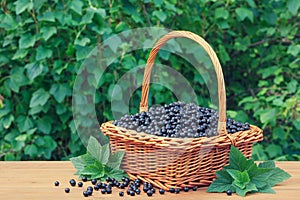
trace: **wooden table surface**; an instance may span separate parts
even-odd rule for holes
[[[239,199],[272,200],[276,199],[280,200],[295,199],[300,199],[300,162],[277,162],[275,165],[285,170],[293,176],[290,179],[273,188],[276,192],[276,194],[265,194],[259,193],[247,195],[246,197],[240,197],[235,194],[228,196],[224,193],[206,193],[206,188],[201,188],[196,191],[191,191],[187,193],[182,192],[179,194],[171,194],[167,193],[163,195],[156,193],[151,197],[147,197],[142,191],[142,195],[131,197],[125,193],[124,197],[119,197],[117,192],[122,190],[120,189],[114,189],[112,194],[108,194],[102,195],[100,191],[93,192],[93,196],[89,197],[83,197],[82,193],[85,188],[92,184],[89,182],[84,183],[84,188],[74,187],[70,187],[71,191],[68,194],[64,192],[64,188],[69,186],[69,181],[72,177],[77,181],[77,177],[73,175],[75,170],[71,163],[72,162],[53,161],[49,162],[39,161],[23,161],[19,162],[0,162],[0,199],[7,200],[25,200],[70,199],[109,199],[113,200],[118,199],[153,199],[174,200],[175,198],[178,200],[196,200],[200,199],[211,200],[220,200],[229,199],[234,200]],[[54,183],[57,179],[60,183],[60,187],[55,187]]]

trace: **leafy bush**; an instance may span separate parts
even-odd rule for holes
[[[3,97],[0,101],[0,160],[30,160],[34,159],[59,160],[84,153],[84,148],[76,132],[72,116],[72,90],[77,72],[83,60],[95,45],[116,33],[134,28],[152,26],[169,28],[175,30],[179,29],[192,31],[204,37],[216,51],[222,64],[226,82],[228,115],[242,121],[248,121],[263,128],[265,135],[265,142],[254,146],[254,158],[259,159],[299,160],[300,146],[300,91],[299,83],[300,77],[299,12],[300,2],[296,0],[268,0],[257,1],[251,0],[241,1],[189,0],[185,1],[171,0],[166,1],[160,0],[124,0],[120,1],[72,0],[59,1],[55,0],[19,0],[15,1],[3,0],[1,4],[0,19],[0,67],[0,93]],[[182,65],[180,72],[195,82],[201,79],[188,64],[175,56],[160,54],[160,63]],[[107,106],[109,102],[109,93],[105,90],[97,103],[97,111],[104,114],[99,116],[99,121],[106,121],[112,117]],[[112,88],[119,77],[115,77],[115,72],[122,73],[128,71],[121,65],[112,68],[107,75],[101,87]],[[172,93],[163,88],[152,87],[159,99],[151,97],[152,101],[157,103],[173,101]],[[139,51],[126,56],[130,64],[145,63],[148,53]],[[195,87],[197,94],[207,94],[206,89],[199,85]],[[205,106],[209,106],[209,98],[205,97],[198,101]],[[133,107],[137,108],[139,99],[133,102]]]

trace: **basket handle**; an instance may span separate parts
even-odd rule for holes
[[[226,129],[226,97],[224,79],[222,69],[220,63],[216,54],[207,42],[201,37],[191,32],[187,31],[173,31],[160,38],[151,51],[147,61],[146,66],[144,73],[142,88],[142,95],[140,103],[140,112],[144,111],[148,111],[148,102],[149,86],[152,68],[157,54],[160,48],[169,40],[173,38],[181,38],[181,37],[190,39],[194,41],[204,48],[207,53],[212,61],[216,73],[218,85],[218,96],[219,108],[218,131],[219,135],[228,135]]]

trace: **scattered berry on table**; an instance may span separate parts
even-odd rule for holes
[[[98,185],[95,185],[94,188],[94,190],[98,191],[100,188]]]
[[[230,196],[232,195],[232,191],[230,189],[226,191],[227,195]]]
[[[104,189],[101,189],[101,193],[104,194],[106,193],[106,189],[102,188]]]
[[[112,193],[112,189],[109,187],[108,186],[106,190],[107,194],[111,194]]]
[[[165,190],[163,189],[159,189],[159,192],[162,196],[165,192]]]
[[[184,189],[184,192],[188,192],[189,190],[189,188],[188,187],[184,187],[183,191]]]
[[[83,191],[83,195],[84,197],[88,197],[89,195],[88,191]]]
[[[193,191],[197,191],[198,187],[196,186],[195,185],[192,189]]]
[[[78,182],[77,186],[78,184],[78,187],[83,187],[83,183],[82,182]]]
[[[93,191],[93,187],[92,186],[88,186],[87,189],[88,190],[89,190]]]
[[[171,193],[175,193],[175,189],[174,188],[170,188],[169,191]]]
[[[73,179],[72,178],[69,182],[71,186],[76,186],[76,181]]]
[[[133,115],[124,115],[120,120],[116,120],[112,123],[116,126],[137,131],[164,137],[189,138],[209,137],[218,135],[217,130],[218,112],[212,109],[201,107],[193,103],[176,102],[168,105],[153,107],[150,108],[148,112],[143,112]],[[246,122],[245,124],[241,123],[227,117],[226,125],[227,133],[234,133],[238,131],[244,131],[250,129],[250,124]]]
[[[139,195],[141,192],[141,190],[140,189],[136,189],[135,192],[135,193]]]
[[[88,195],[91,196],[93,192],[92,190],[87,190]]]
[[[180,189],[178,188],[176,188],[175,191],[176,194],[180,193]]]
[[[69,193],[70,192],[70,188],[65,188],[65,193]]]
[[[55,181],[54,185],[57,186],[59,186],[59,181]]]
[[[124,196],[124,192],[120,191],[119,194],[120,197],[123,197]]]
[[[87,181],[87,177],[83,176],[82,179],[83,182],[86,182]]]
[[[150,189],[149,191],[148,189],[147,194],[149,197],[153,195],[152,191]]]
[[[97,182],[97,180],[96,179],[92,179],[91,182],[94,186]]]

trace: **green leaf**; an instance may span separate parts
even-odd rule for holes
[[[90,44],[90,39],[85,37],[85,38],[80,39],[76,39],[74,43],[76,45],[84,46],[88,44],[89,42]]]
[[[18,128],[21,133],[24,132],[25,132],[33,127],[34,123],[33,125],[32,119],[27,116],[20,115],[22,116],[19,116],[16,120]]]
[[[224,192],[228,190],[229,189],[231,189],[232,185],[233,178],[230,176],[226,170],[221,170],[216,172],[217,179],[214,180],[210,185],[207,190],[207,192]]]
[[[300,45],[298,44],[296,45],[290,45],[288,48],[287,53],[292,55],[296,57],[297,56],[299,56],[300,52]]]
[[[54,22],[55,22],[55,13],[53,12],[46,12],[41,16],[39,16],[37,17],[38,21]]]
[[[217,8],[215,11],[215,18],[218,19],[222,18],[223,19],[228,19],[229,15],[229,13],[225,8],[221,7],[222,8]]]
[[[32,81],[37,77],[42,74],[44,70],[44,66],[40,63],[38,62],[34,62],[36,63],[30,63],[26,65],[25,66],[27,77]]]
[[[234,179],[233,184],[235,186],[241,189],[244,189],[246,186],[250,181],[249,175],[248,174],[246,170],[242,172],[241,172],[237,170],[231,169],[227,169],[227,171],[231,176]]]
[[[5,129],[8,129],[11,125],[14,120],[14,116],[10,114],[11,115],[7,115],[3,117],[2,124]]]
[[[114,169],[110,171],[105,174],[109,177],[114,177],[116,180],[121,181],[123,177],[127,177],[127,174],[122,170]]]
[[[33,8],[33,3],[29,0],[19,0],[14,3],[16,6],[16,14],[18,15],[25,11],[27,9],[29,10]]]
[[[276,156],[282,155],[282,150],[281,146],[273,144],[271,144],[267,146],[266,150],[268,153],[270,157],[271,158],[278,157]]]
[[[287,3],[288,10],[294,15],[296,15],[298,11],[298,10],[300,7],[300,1],[298,0],[288,0]]]
[[[264,187],[259,189],[259,192],[262,193],[268,193],[275,194],[275,191],[270,187],[272,186],[267,185]]]
[[[155,16],[162,22],[164,22],[165,21],[167,17],[165,13],[166,12],[160,11],[154,11],[153,14],[153,16]]]
[[[104,144],[106,145],[101,146],[97,139],[91,136],[88,143],[87,149],[88,153],[94,157],[96,159],[103,164],[106,164],[108,161],[110,153],[110,148],[109,144]]]
[[[15,20],[10,14],[6,14],[0,21],[0,28],[3,28],[7,30],[15,30],[18,26],[18,24]]]
[[[52,36],[57,33],[57,31],[56,27],[51,27],[45,26],[41,28],[40,32],[42,35],[42,36],[45,40],[46,41]]]
[[[18,49],[14,55],[12,59],[14,60],[21,59],[25,57],[26,57],[27,53],[28,55],[28,50],[26,49]]]
[[[117,152],[113,153],[115,154],[110,155],[107,165],[109,167],[113,169],[117,169],[120,168],[121,163],[124,156],[126,152],[124,151],[119,151]]]
[[[27,34],[22,34],[19,40],[19,48],[21,49],[30,48],[28,47],[33,47],[36,41],[36,37],[33,35],[29,33],[25,33]]]
[[[270,172],[271,174],[269,178],[268,177],[268,182],[270,186],[272,186],[276,185],[276,184],[286,180],[292,176],[283,170],[277,167],[275,168]]]
[[[79,60],[86,59],[89,55],[91,52],[93,48],[94,47],[86,47],[78,45],[75,46],[76,52],[76,60],[79,61]]]
[[[51,94],[53,95],[57,102],[62,103],[66,96],[70,96],[72,93],[72,92],[70,88],[67,84],[54,84],[51,86],[50,93]]]
[[[298,82],[294,79],[293,79],[287,84],[287,88],[289,92],[294,93],[296,92],[298,87],[297,88]]]
[[[82,169],[80,173],[83,175],[92,175],[90,176],[96,175],[101,177],[104,176],[104,169],[102,164],[98,162],[95,162],[95,164],[84,167],[84,169]]]
[[[86,13],[82,18],[80,24],[87,24],[92,23],[92,20],[94,16],[95,12],[92,8],[88,8]]]
[[[37,49],[36,58],[37,61],[48,58],[52,57],[52,50],[50,49],[44,48],[43,46],[39,46]]]
[[[274,108],[272,109],[270,109],[266,111],[260,115],[260,121],[263,123],[268,123],[275,120],[273,119],[276,119],[276,109]]]
[[[244,21],[247,17],[252,23],[254,20],[253,12],[250,10],[246,8],[242,8],[244,7],[240,8],[237,8],[235,11],[240,21]]]
[[[31,157],[35,157],[37,155],[38,151],[38,149],[35,144],[31,144],[31,145],[26,146],[24,150],[24,152],[25,154],[30,156]]]
[[[247,160],[247,159],[236,147],[232,146],[231,146],[229,158],[229,165],[225,168],[228,169],[233,169],[241,171],[245,171],[246,170],[251,166],[253,165],[254,161],[252,160]]]
[[[241,196],[245,196],[247,194],[245,193],[251,192],[258,191],[258,190],[255,185],[256,184],[250,183],[246,186],[246,188],[244,189],[236,188],[236,190],[237,194]]]
[[[219,45],[219,51],[220,59],[223,63],[227,63],[225,62],[230,61],[230,57],[225,48],[223,45]]]
[[[77,13],[77,14],[81,15],[82,13],[82,8],[83,4],[82,1],[78,0],[72,0],[71,2],[70,9],[71,9]]]
[[[47,92],[42,88],[38,90],[33,93],[30,101],[30,108],[38,106],[42,106],[46,104],[50,96],[48,92]]]
[[[255,184],[257,188],[262,188],[268,185],[268,181],[267,181],[270,176],[270,174],[269,172],[273,169],[263,168],[259,168],[255,163],[253,166],[248,169],[248,173],[251,180],[252,181],[250,182]]]
[[[70,160],[74,166],[78,171],[79,172],[84,169],[85,165],[86,165],[84,161],[82,160],[81,156],[76,157],[70,158]]]
[[[51,121],[52,121],[50,117],[45,116],[41,118],[36,121],[37,122],[37,126],[38,130],[46,134],[50,134],[51,130]]]

